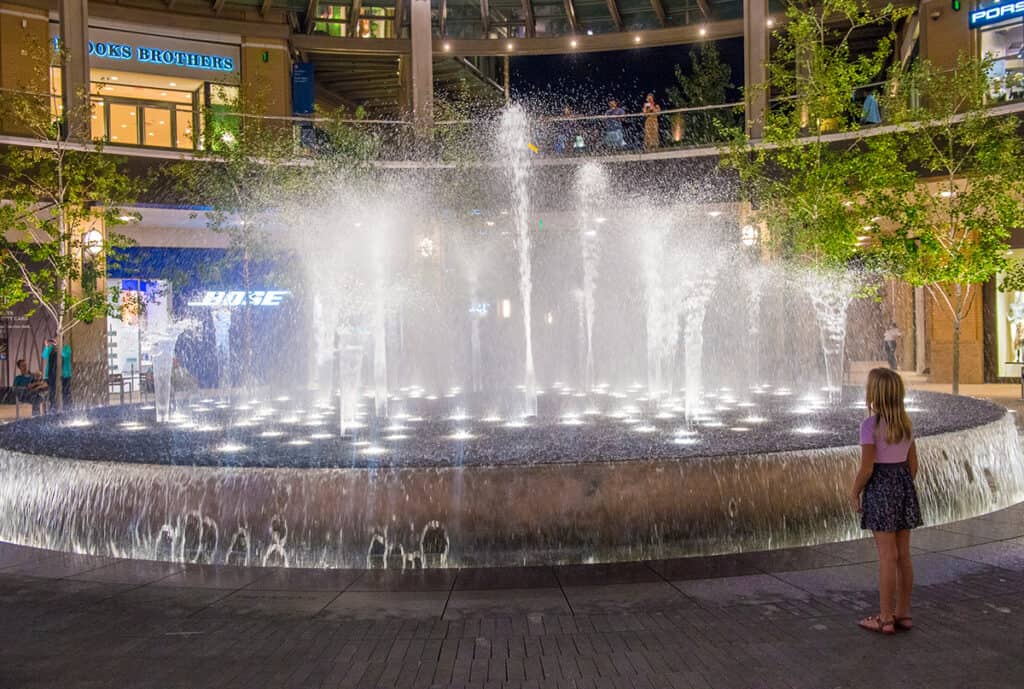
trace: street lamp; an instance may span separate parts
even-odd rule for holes
[[[82,242],[83,258],[90,261],[94,261],[98,255],[102,252],[103,246],[103,235],[99,230],[91,229],[82,236]]]
[[[756,227],[748,224],[741,228],[741,241],[744,246],[750,247],[754,245],[758,240],[759,233]]]

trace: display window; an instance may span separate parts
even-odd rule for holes
[[[981,55],[992,60],[990,71],[990,95],[994,100],[1001,101],[1015,100],[1024,98],[1024,42],[1024,22],[1018,19],[981,29]]]
[[[998,364],[998,378],[1014,378],[1021,376],[1021,367],[1024,363],[1024,291],[1002,291],[997,289],[995,303],[995,321]],[[1010,262],[1024,260],[1024,249],[1013,249],[1007,258]],[[1003,284],[1005,273],[998,273],[994,282],[998,286]]]
[[[394,7],[376,7],[363,5],[361,9],[354,35],[359,38],[391,38],[395,36],[394,25]],[[349,5],[321,4],[319,8],[318,19],[314,26],[314,31],[337,37],[342,37],[350,35],[350,20],[349,13],[350,9]]]

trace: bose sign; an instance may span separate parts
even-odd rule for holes
[[[290,291],[274,290],[262,290],[249,292],[239,291],[204,291],[200,299],[188,302],[188,306],[197,307],[235,307],[247,304],[263,307],[273,307],[281,305],[285,297],[289,296]]]
[[[969,24],[970,28],[976,28],[1014,18],[1024,17],[1024,0],[1016,0],[1004,3],[985,8],[980,8],[971,12],[969,16]]]

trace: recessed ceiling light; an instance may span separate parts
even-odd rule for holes
[[[515,45],[511,42],[507,43],[507,49],[509,50],[513,50],[514,46]]]
[[[121,127],[123,128],[127,128],[127,124],[122,124]]]
[[[766,20],[766,25],[770,28],[774,26],[774,21],[771,17]]]
[[[634,37],[634,42],[636,43],[640,43],[641,41],[641,37],[638,35]]]
[[[174,87],[176,86],[176,83],[174,82],[169,82],[169,86]]]
[[[577,40],[574,39],[570,41],[570,45],[572,48],[576,48],[578,44]]]
[[[116,140],[119,138],[116,136],[111,136],[111,140]]]
[[[162,96],[166,96],[167,94],[166,90],[165,91],[160,92],[161,97]]]
[[[111,76],[110,75],[109,80],[114,81],[118,81],[119,79],[119,77],[115,76]]]
[[[593,36],[594,34],[593,30],[588,29],[585,33],[589,36]]]
[[[706,36],[707,32],[707,30],[704,26],[699,29],[699,35],[702,36]]]
[[[451,47],[450,43],[446,43],[443,45],[443,49],[446,51],[450,51]]]
[[[159,122],[160,125],[164,125],[166,121],[162,120],[160,121]]]

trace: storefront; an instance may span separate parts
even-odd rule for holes
[[[984,3],[969,13],[969,28],[979,31],[980,55],[992,59],[990,96],[997,100],[1014,100],[1024,97],[1024,4],[1022,0],[1011,0],[1006,2]]]
[[[240,75],[240,39],[223,38],[223,42],[186,40],[143,32],[91,27],[89,32],[90,90],[93,104],[92,123],[93,137],[113,144],[191,150],[201,146],[205,129],[218,114],[228,111],[237,100]],[[51,71],[51,92],[61,93],[60,68]],[[57,42],[58,24],[50,23],[51,39]]]

